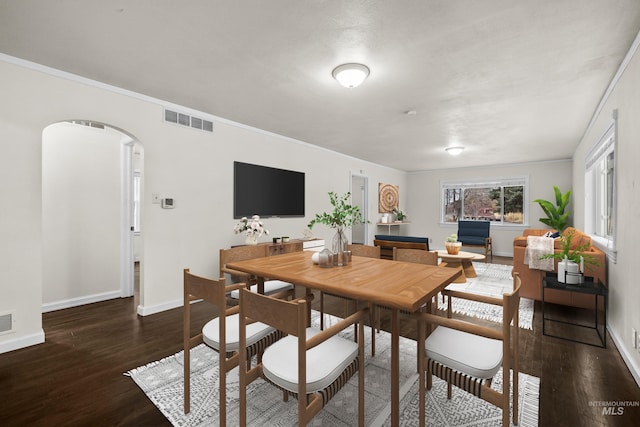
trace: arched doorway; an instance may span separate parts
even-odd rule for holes
[[[71,120],[53,124],[44,129],[42,141],[43,312],[51,311],[114,298],[134,296],[134,267],[136,234],[133,228],[135,207],[134,174],[136,168],[142,178],[142,146],[131,134],[112,126],[86,120]]]

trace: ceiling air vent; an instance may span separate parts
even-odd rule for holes
[[[173,123],[176,124],[201,130],[208,132],[213,132],[213,123],[207,120],[174,111],[166,109],[164,111],[164,118],[165,122]]]

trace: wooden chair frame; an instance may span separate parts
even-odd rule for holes
[[[220,277],[225,277],[225,274],[229,274],[232,282],[235,280],[245,282],[246,286],[248,287],[256,283],[256,278],[252,275],[225,267],[227,263],[263,257],[267,256],[267,245],[246,245],[244,246],[239,246],[227,249],[219,249],[219,263]]]
[[[502,298],[498,298],[472,294],[459,291],[445,290],[444,293],[449,297],[447,317],[420,312],[413,314],[422,322],[418,332],[418,352],[419,374],[420,425],[425,426],[425,389],[432,389],[432,375],[436,375],[447,382],[447,396],[451,399],[451,388],[452,384],[489,402],[501,408],[503,413],[502,422],[504,427],[509,426],[511,372],[513,372],[513,411],[512,418],[515,425],[518,421],[518,373],[519,369],[518,356],[519,334],[519,295],[521,283],[519,276],[514,274],[514,288],[512,293],[505,293]],[[427,325],[438,325],[481,336],[502,341],[502,366],[503,376],[501,392],[491,388],[491,381],[485,381],[479,380],[445,366],[427,357],[425,347]],[[496,305],[503,307],[503,315],[502,326],[500,330],[452,318],[451,305],[451,298],[461,298]]]
[[[184,413],[190,413],[190,349],[204,342],[202,332],[192,337],[191,332],[191,321],[190,310],[192,302],[200,299],[216,306],[219,310],[220,342],[218,351],[219,355],[219,383],[220,387],[219,400],[220,426],[226,425],[226,373],[237,365],[239,359],[237,352],[227,358],[226,345],[226,317],[239,312],[239,307],[226,308],[226,294],[229,288],[239,289],[245,287],[244,283],[227,286],[224,277],[217,280],[200,277],[192,274],[189,269],[184,269],[183,275],[184,279],[184,308],[183,313],[184,317],[183,328],[184,368]]]
[[[226,346],[226,318],[239,312],[239,306],[227,308],[227,292],[236,289],[245,289],[245,283],[239,283],[227,286],[224,278],[212,279],[202,277],[191,274],[188,268],[183,271],[184,302],[183,317],[184,381],[184,413],[190,413],[190,349],[204,342],[202,332],[192,337],[191,332],[191,302],[199,300],[203,300],[217,307],[219,314],[219,347],[217,351],[219,355],[219,419],[221,427],[226,425],[226,373],[236,367],[239,362],[239,352],[228,352]],[[280,332],[276,331],[261,340],[251,348],[251,355],[261,353],[267,345],[283,336]],[[290,295],[290,292],[284,292],[273,297],[284,297]],[[251,358],[245,355],[246,363],[250,363]]]
[[[302,426],[307,425],[335,393],[348,381],[348,377],[340,377],[332,384],[323,391],[310,394],[306,393],[306,351],[320,344],[353,324],[357,324],[360,332],[360,336],[364,336],[363,318],[368,315],[369,308],[363,309],[325,330],[306,340],[306,329],[308,325],[308,314],[310,303],[305,297],[292,301],[279,300],[243,289],[240,293],[240,341],[241,349],[246,341],[245,325],[249,321],[259,321],[272,326],[285,333],[297,337],[298,346],[298,383],[297,394],[281,388],[286,395],[295,395],[298,400],[298,425]],[[262,362],[251,368],[243,368],[246,364],[246,352],[240,351],[240,425],[245,426],[247,421],[246,416],[247,400],[246,391],[247,385],[259,377],[264,378]],[[360,426],[364,426],[364,340],[358,340],[358,346],[357,369],[348,370],[350,375],[358,372],[359,389],[358,398],[359,402],[358,417]]]
[[[405,249],[414,249],[429,250],[429,246],[428,243],[411,242],[395,241],[379,239],[374,239],[374,245],[381,247],[381,258],[386,259],[393,259],[393,248],[395,247]]]
[[[483,244],[475,244],[463,243],[462,246],[484,248],[484,253],[486,259],[489,255],[490,260],[492,260],[492,253],[493,255],[492,246],[492,238],[490,235],[489,237],[485,237],[485,243]]]
[[[302,242],[293,242],[291,243],[270,245],[266,244],[239,246],[228,249],[220,249],[219,256],[220,277],[225,277],[225,274],[229,274],[232,281],[241,281],[245,283],[247,290],[256,284],[258,293],[265,293],[265,283],[269,280],[260,281],[253,275],[231,269],[227,267],[227,263],[270,256],[271,251],[275,249],[274,255],[282,253],[298,251],[303,251],[303,246]],[[237,303],[238,299],[235,295],[231,297],[233,302]],[[286,289],[276,289],[275,292],[283,291]]]
[[[438,264],[438,253],[422,249],[409,248],[405,248],[393,247],[393,260],[407,262],[420,263],[437,266]]]

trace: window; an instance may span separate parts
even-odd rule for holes
[[[527,223],[527,215],[525,208],[527,181],[526,177],[518,177],[479,182],[441,182],[442,205],[441,221],[445,223],[456,223],[458,219],[469,220],[488,220],[500,225],[523,225]]]
[[[617,115],[614,110],[614,118],[602,136],[587,154],[585,162],[585,231],[591,235],[596,245],[606,252],[609,258],[614,262],[616,257],[615,234],[616,188],[616,165],[615,149],[617,144],[616,131],[617,124],[616,119]]]

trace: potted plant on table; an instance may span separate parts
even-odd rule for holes
[[[458,241],[457,235],[455,232],[447,237],[447,239],[445,242],[445,247],[446,249],[448,254],[453,255],[457,255],[461,248],[462,244],[463,243]]]
[[[590,266],[590,265],[597,266],[599,262],[592,256],[585,253],[589,248],[589,244],[578,245],[572,249],[571,246],[573,235],[573,230],[559,237],[561,244],[561,250],[550,254],[541,255],[539,259],[551,259],[558,260],[558,281],[564,283],[570,284],[575,284],[580,283],[580,279],[585,270],[585,265]]]
[[[349,191],[344,196],[339,196],[333,192],[328,192],[330,203],[333,208],[331,212],[325,212],[318,214],[309,222],[308,227],[310,230],[317,222],[326,225],[336,230],[336,233],[333,239],[332,246],[332,253],[337,255],[337,265],[341,266],[347,264],[345,254],[347,250],[348,241],[344,233],[344,229],[352,226],[355,224],[361,224],[367,222],[363,217],[359,207],[351,205],[349,201],[351,195]]]
[[[393,208],[393,213],[395,214],[396,218],[397,221],[404,222],[407,217],[407,215],[401,209],[396,206],[396,207]]]

